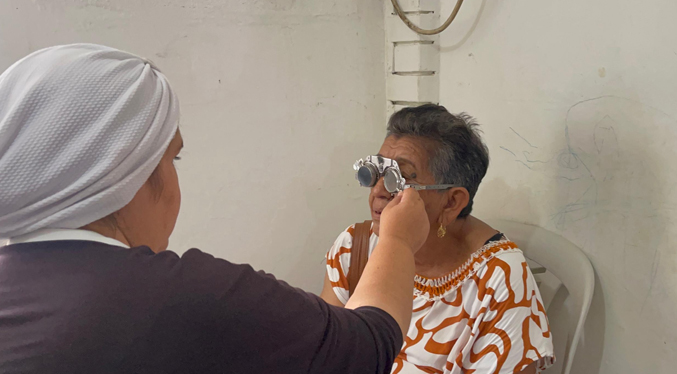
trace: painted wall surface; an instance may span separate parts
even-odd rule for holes
[[[584,250],[593,263],[598,277],[595,297],[573,373],[631,374],[648,373],[674,373],[677,369],[677,246],[677,28],[673,19],[677,12],[677,2],[670,0],[634,1],[602,0],[595,1],[483,0],[465,3],[456,22],[441,36],[440,101],[454,112],[468,111],[481,122],[493,161],[477,197],[476,212],[479,217],[499,217],[539,225],[563,235]],[[443,2],[442,19],[451,11],[452,2]]]
[[[256,0],[246,1],[212,0],[185,1],[173,0],[6,0],[0,1],[0,71],[32,51],[56,44],[87,42],[106,44],[150,58],[167,74],[180,97],[182,110],[181,130],[187,146],[178,165],[184,203],[170,248],[181,253],[192,246],[236,262],[248,262],[309,291],[319,291],[324,274],[323,256],[338,234],[350,224],[368,217],[367,191],[356,186],[351,166],[356,159],[377,151],[385,133],[385,108],[383,8],[381,2],[350,0]]]

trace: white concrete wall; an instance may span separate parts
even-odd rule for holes
[[[466,111],[477,117],[483,128],[493,161],[477,198],[476,211],[479,217],[501,217],[539,225],[557,232],[583,248],[593,262],[599,280],[584,340],[578,349],[577,363],[571,373],[582,374],[596,373],[611,374],[676,373],[677,363],[677,161],[677,26],[677,3],[673,0],[580,0],[558,1],[526,0],[466,1],[457,22],[441,36],[441,103],[453,111]],[[444,2],[441,18],[445,18],[455,1]]]
[[[78,42],[95,42],[127,50],[154,60],[169,77],[180,97],[182,108],[182,130],[187,145],[179,169],[184,198],[182,210],[170,248],[181,253],[191,246],[237,262],[249,262],[294,284],[316,292],[320,289],[324,271],[323,256],[338,234],[348,225],[368,216],[367,191],[356,186],[351,167],[355,160],[377,150],[384,135],[385,109],[383,6],[380,2],[352,0],[200,0],[194,1],[172,0],[1,0],[0,5],[0,71],[32,51],[51,45]]]

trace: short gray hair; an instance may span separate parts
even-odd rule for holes
[[[464,113],[454,115],[450,113],[443,106],[428,104],[419,107],[405,108],[393,114],[388,122],[387,136],[403,137],[407,136],[421,139],[429,157],[429,168],[438,184],[454,184],[467,189],[470,196],[469,204],[459,213],[459,219],[467,216],[472,212],[473,200],[480,184],[487,171],[489,163],[488,149],[481,139],[479,126],[472,117]]]

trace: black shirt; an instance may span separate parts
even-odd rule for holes
[[[351,310],[329,306],[316,296],[292,287],[246,265],[235,265],[192,248],[181,257],[171,252],[156,254],[146,247],[127,249],[90,241],[54,241],[10,245],[0,248],[0,373],[326,373],[389,373],[393,361],[402,345],[402,334],[394,319],[382,310],[368,307]]]

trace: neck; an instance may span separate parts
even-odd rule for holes
[[[80,229],[92,231],[104,236],[110,238],[117,240],[131,248],[132,247],[128,240],[122,232],[115,227],[111,225],[106,224],[99,221],[96,221],[85,226]]]
[[[437,229],[432,230],[425,244],[415,255],[416,269],[417,274],[427,277],[433,278],[445,275],[459,267],[476,251],[481,248],[484,243],[495,231],[479,220],[473,217],[469,216],[464,218],[458,219],[448,226],[446,235],[442,238],[437,237]]]

